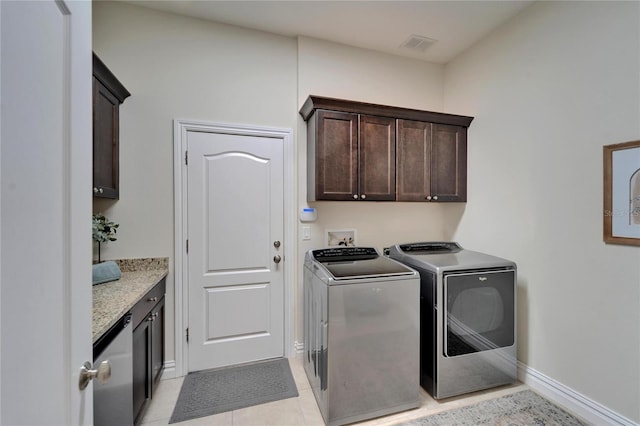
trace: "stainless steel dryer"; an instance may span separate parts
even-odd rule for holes
[[[374,247],[345,247],[315,250],[306,253],[304,267],[304,367],[326,425],[339,425],[376,417],[420,406],[419,385],[419,298],[420,284],[417,272],[396,261],[380,255]]]
[[[421,385],[436,399],[452,396],[515,382],[517,377],[516,344],[516,263],[501,258],[465,249],[454,242],[419,242],[407,244],[398,244],[388,248],[388,256],[416,269],[420,273],[421,289],[420,303],[421,319],[421,340],[420,377]]]

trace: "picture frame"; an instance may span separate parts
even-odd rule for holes
[[[603,205],[603,239],[605,243],[632,245],[640,246],[640,140],[603,146],[603,163],[604,196]]]

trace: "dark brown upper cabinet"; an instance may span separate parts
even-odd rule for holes
[[[466,201],[466,127],[398,119],[397,124],[398,128],[397,161],[397,201],[425,201],[462,202]]]
[[[315,96],[309,96],[299,113],[307,123],[308,159],[308,200],[338,200],[452,202],[466,202],[467,130],[473,117],[394,107]]]
[[[130,94],[99,58],[93,53],[93,195],[99,197],[119,199],[119,107]]]
[[[387,118],[332,111],[318,110],[308,122],[309,158],[308,166],[316,178],[309,181],[308,191],[312,199],[352,201],[359,200],[395,200],[395,120]]]

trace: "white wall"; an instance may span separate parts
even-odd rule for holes
[[[93,46],[96,53],[132,94],[120,108],[120,200],[94,202],[94,211],[102,211],[110,219],[120,224],[116,241],[102,245],[102,258],[170,257],[170,266],[167,287],[166,359],[174,360],[174,285],[173,278],[174,224],[173,163],[173,118],[251,124],[296,129],[296,40],[290,38],[158,12],[125,3],[100,1],[93,3]]]
[[[640,247],[605,245],[602,240],[603,145],[640,139],[640,2],[541,2],[528,9],[445,67],[445,107],[476,117],[470,129],[468,161],[469,199],[464,211],[456,206],[447,207],[450,215],[460,217],[459,226],[452,225],[451,236],[471,248],[514,259],[519,267],[519,361],[634,421],[640,422]]]

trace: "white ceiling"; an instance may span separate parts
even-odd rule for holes
[[[513,1],[509,0],[491,1],[480,0],[472,1],[379,1],[362,0],[336,1],[319,0],[281,1],[261,0],[257,1],[151,0],[128,0],[132,4],[193,17],[260,30],[292,37],[300,35],[437,63],[446,63],[484,37],[497,27],[531,4],[532,0]],[[410,50],[401,46],[413,35],[437,40],[423,52]]]

